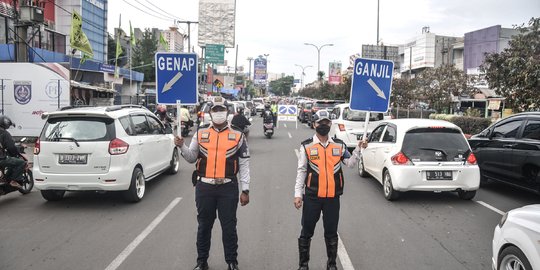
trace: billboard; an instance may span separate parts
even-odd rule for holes
[[[200,47],[204,47],[208,44],[222,44],[226,47],[231,48],[235,46],[235,8],[236,0],[200,0],[199,5],[198,44]]]
[[[256,58],[258,59],[254,59],[254,84],[257,85],[264,85],[266,84],[267,76],[267,60],[264,58]]]
[[[0,63],[0,74],[2,74],[4,93],[1,103],[1,107],[17,126],[8,130],[12,136],[25,136],[38,137],[45,123],[41,116],[45,112],[55,111],[60,107],[68,106],[70,103],[70,94],[68,78],[69,76],[69,70],[65,67],[57,63],[43,63],[39,64],[31,63]]]
[[[329,65],[329,77],[328,75],[329,84],[338,85],[336,84],[341,84],[342,77],[341,70],[342,66],[340,62],[330,62]]]

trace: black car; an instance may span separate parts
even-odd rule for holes
[[[529,112],[513,115],[498,122],[489,127],[485,130],[469,139],[469,143],[477,159],[480,168],[482,180],[493,180],[502,182],[530,190],[540,194],[540,179],[539,175],[540,167],[540,112]]]

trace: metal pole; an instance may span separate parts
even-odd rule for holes
[[[318,65],[317,76],[319,75],[320,69],[320,51],[322,47],[322,46],[319,48],[317,48],[318,52]]]
[[[410,48],[410,58],[409,73],[409,81],[412,77],[412,45]]]
[[[4,85],[4,79],[0,79],[1,80],[2,94],[2,115],[4,115],[4,88],[5,90]]]
[[[234,79],[233,82],[234,82],[233,86],[234,84],[233,90],[236,86],[237,69],[238,55],[238,45],[236,45],[236,49],[235,62]]]
[[[190,43],[191,35],[190,28],[191,22],[187,22],[188,28],[188,52],[192,52]]]
[[[58,102],[58,109],[60,109],[60,79],[58,79],[58,83],[57,88],[58,86],[57,90]]]
[[[380,0],[378,0],[377,3],[377,39],[376,43],[378,47],[379,44],[379,14]]]

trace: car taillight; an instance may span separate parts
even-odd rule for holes
[[[409,160],[407,156],[406,156],[401,152],[399,152],[399,153],[391,157],[391,160],[394,165],[413,165],[413,163]]]
[[[343,124],[338,124],[339,130],[343,132],[344,130],[345,132],[345,125]]]
[[[34,150],[34,155],[39,155],[40,151],[40,140],[39,137],[35,143]]]
[[[474,154],[472,153],[471,152],[467,158],[466,163],[467,164],[471,165],[475,165],[477,164],[477,160]]]
[[[116,138],[111,141],[110,140],[109,149],[109,153],[112,155],[117,155],[124,154],[128,151],[129,147],[129,144],[120,139]]]

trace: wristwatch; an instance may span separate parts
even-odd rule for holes
[[[244,194],[249,195],[249,190],[247,189],[248,190],[243,190],[242,193],[246,193]]]

